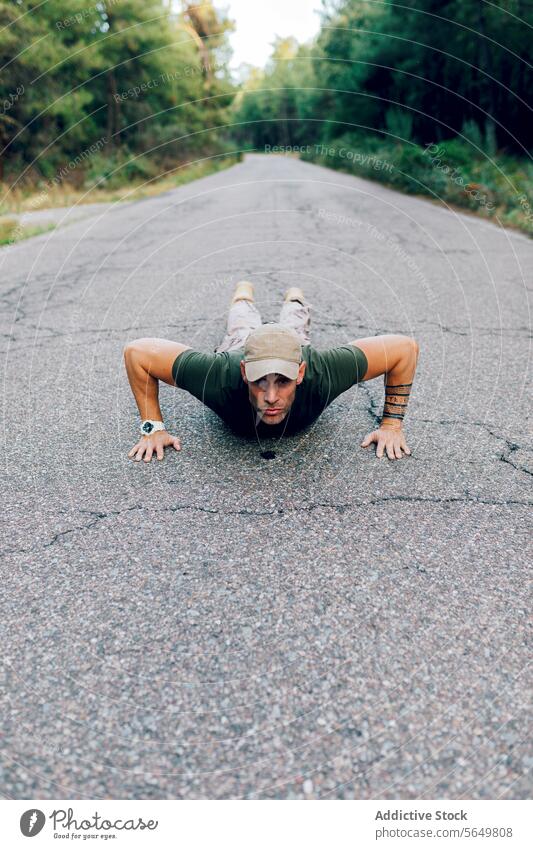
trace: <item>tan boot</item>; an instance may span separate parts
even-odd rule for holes
[[[237,284],[233,294],[231,302],[232,304],[240,300],[247,300],[253,302],[254,300],[254,295],[253,284],[247,281],[242,281]]]
[[[284,301],[286,302],[295,301],[299,301],[303,305],[305,302],[305,297],[302,289],[298,287],[291,287],[286,291]]]

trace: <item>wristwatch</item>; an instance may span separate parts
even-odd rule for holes
[[[146,420],[142,422],[140,429],[143,435],[149,435],[158,431],[165,430],[164,423],[161,421]]]

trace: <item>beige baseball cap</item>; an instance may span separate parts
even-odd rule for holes
[[[301,342],[295,331],[285,325],[272,323],[262,325],[251,332],[245,341],[244,350],[245,372],[248,381],[256,381],[270,373],[279,373],[293,380],[297,378],[300,364],[302,360]]]

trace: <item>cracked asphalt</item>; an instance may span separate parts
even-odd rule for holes
[[[93,216],[0,251],[4,388],[0,728],[0,793],[7,798],[341,798],[390,799],[529,798],[531,793],[531,678],[529,674],[532,444],[527,418],[530,383],[530,325],[528,301],[533,243],[523,235],[365,180],[288,158],[256,155],[229,169],[152,199],[95,210]],[[313,344],[321,348],[380,333],[405,333],[416,337],[422,351],[405,426],[412,457],[392,463],[358,447],[382,410],[382,380],[359,385],[337,399],[309,431],[278,443],[276,460],[262,461],[255,443],[235,438],[207,408],[178,389],[160,388],[167,428],[182,438],[182,450],[150,464],[130,462],[126,454],[137,439],[138,417],[123,366],[122,347],[133,338],[155,334],[211,351],[223,334],[226,309],[235,282],[252,279],[264,320],[275,320],[286,286],[303,286],[313,307]]]

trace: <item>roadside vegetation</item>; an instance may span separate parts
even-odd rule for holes
[[[5,245],[12,244],[21,240],[47,232],[56,228],[54,224],[36,226],[23,226],[15,219],[8,219],[0,219],[0,246]]]
[[[0,215],[52,206],[149,196],[232,163],[232,142],[224,128],[235,89],[227,67],[230,50],[226,39],[234,24],[208,2],[196,7],[193,3],[170,4],[164,0],[71,0],[66,6],[63,0],[0,0],[0,64],[3,68],[0,97]]]
[[[234,102],[233,119],[237,138],[250,149],[267,152],[275,146],[327,166],[374,179],[405,192],[423,195],[533,233],[533,179],[531,101],[533,77],[529,60],[533,15],[533,4],[516,0],[494,0],[491,4],[466,0],[404,0],[400,3],[339,0],[324,3],[321,32],[312,44],[300,45],[293,39],[278,39],[268,65],[262,72],[253,68]]]
[[[16,213],[86,203],[129,201],[155,196],[171,189],[224,169],[241,160],[239,154],[218,154],[180,165],[165,174],[150,167],[146,167],[146,176],[143,180],[139,177],[125,180],[119,168],[109,180],[105,174],[95,179],[88,173],[82,186],[77,186],[71,182],[64,182],[56,186],[50,186],[45,182],[39,181],[35,184],[27,183],[9,192],[0,208],[0,214]]]
[[[172,173],[165,175],[156,174],[151,179],[140,181],[136,180],[124,182],[120,177],[116,179],[116,188],[102,188],[102,182],[76,189],[72,184],[65,182],[45,193],[42,188],[29,185],[8,194],[4,203],[0,208],[0,245],[11,244],[41,233],[54,229],[54,224],[37,225],[21,223],[10,215],[52,208],[67,207],[90,203],[111,203],[137,200],[158,195],[182,185],[217,172],[231,166],[240,160],[239,155],[219,155],[180,166]]]
[[[0,241],[8,242],[16,213],[72,204],[147,197],[236,162],[242,150],[294,152],[307,160],[381,182],[396,189],[457,207],[533,234],[533,179],[531,98],[533,75],[528,62],[533,24],[533,3],[520,0],[401,0],[322,0],[320,32],[311,44],[300,45],[292,38],[277,38],[267,67],[243,69],[239,86],[229,72],[230,49],[228,35],[235,26],[221,4],[196,4],[184,0],[49,0],[0,0]],[[16,239],[30,232],[17,227]]]

